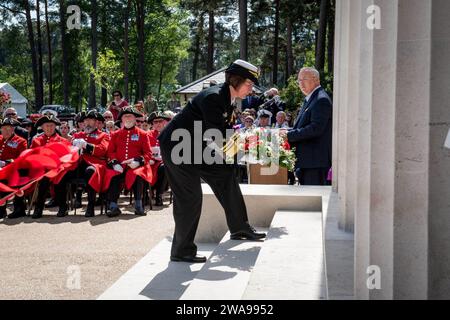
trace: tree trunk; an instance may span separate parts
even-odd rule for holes
[[[98,11],[97,0],[91,0],[91,12],[92,10],[91,17],[91,63],[93,68],[96,69],[97,65],[98,48],[97,25],[98,15]],[[90,109],[96,108],[96,86],[94,76],[93,74],[90,75],[89,94],[89,100],[88,104]]]
[[[48,14],[48,1],[44,0],[45,6],[45,13],[46,29],[47,39],[48,61],[48,81],[49,89],[48,104],[53,104],[53,79],[52,60],[52,56],[51,37],[50,28]]]
[[[44,92],[43,77],[44,79],[43,72],[43,68],[42,45],[42,38],[40,18],[40,1],[36,0],[36,17],[37,39],[37,51],[38,65],[38,69],[39,83],[38,81],[39,89],[39,96],[40,100],[37,100],[36,103],[37,108],[41,108],[44,103]]]
[[[209,13],[209,23],[208,42],[208,46],[207,67],[207,73],[209,74],[213,72],[214,70],[214,29],[215,25],[214,20],[214,10],[210,9],[208,15]]]
[[[204,17],[204,13],[200,13],[199,19],[195,41],[194,55],[193,62],[192,77],[191,81],[195,81],[197,78],[198,64],[200,52],[201,39],[203,34]]]
[[[126,100],[128,101],[129,99],[129,19],[131,8],[132,0],[128,0],[127,2],[127,6],[125,14],[124,23],[124,95]]]
[[[64,105],[69,105],[69,82],[68,75],[69,77],[68,66],[68,56],[66,38],[66,25],[65,14],[66,8],[63,0],[59,0],[59,4],[60,26],[61,38],[62,60],[62,67],[63,65],[62,72],[63,101]]]
[[[167,52],[163,52],[163,54],[161,56],[160,66],[159,79],[158,90],[157,95],[157,99],[155,100],[159,101],[160,97],[161,90],[162,86],[164,72],[164,57],[166,53]]]
[[[144,6],[144,0],[137,0],[137,14],[138,20],[137,18],[138,38],[138,77],[139,85],[138,96],[138,100],[144,100],[145,90],[145,81],[144,74],[145,70],[144,51],[144,21],[145,17]]]
[[[334,71],[334,38],[335,28],[334,26],[335,22],[334,9],[334,5],[333,1],[330,5],[330,14],[328,20],[328,43],[327,48],[328,62],[328,66],[327,68],[329,73],[332,74]]]
[[[101,34],[101,43],[103,48],[107,48],[108,46],[108,41],[107,41],[109,29],[108,28],[106,17],[110,9],[108,5],[108,1],[101,1],[102,5],[101,16],[100,14],[101,20],[100,19],[101,24],[101,28],[100,26]],[[101,89],[101,93],[100,102],[102,107],[106,107],[108,103],[108,93],[106,88],[102,86]],[[104,83],[106,79],[102,79],[102,83]]]
[[[294,74],[294,58],[293,54],[292,37],[292,32],[293,34],[292,27],[292,21],[290,17],[287,17],[286,21],[287,29],[287,42],[286,46],[287,56],[287,77],[286,81],[287,83],[289,77]]]
[[[316,57],[315,62],[316,69],[323,74],[325,62],[326,37],[328,7],[329,0],[321,0],[320,6],[319,29],[317,35]]]
[[[240,58],[247,61],[248,59],[248,50],[247,29],[247,0],[239,0],[239,11],[240,33]]]
[[[32,22],[31,18],[30,7],[28,0],[23,0],[26,16],[26,20],[28,32],[28,38],[30,47],[32,64],[33,81],[34,85],[35,101],[35,106],[37,111],[40,107],[39,106],[39,101],[43,101],[41,97],[39,97],[40,92],[39,87],[39,75],[37,65],[37,60],[35,44],[33,28]]]
[[[279,35],[280,13],[280,0],[275,0],[275,23],[273,53],[273,72],[272,81],[274,85],[277,85],[278,81],[278,70],[279,50],[278,46],[279,40],[278,42]]]

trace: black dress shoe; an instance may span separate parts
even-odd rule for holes
[[[145,216],[147,215],[143,208],[135,208],[135,215],[141,216]]]
[[[103,201],[104,200],[100,197],[99,196],[95,202],[95,206],[101,206]]]
[[[24,209],[22,208],[18,209],[14,209],[14,211],[10,214],[8,215],[8,219],[15,219],[23,217],[27,216],[26,215],[26,213]]]
[[[35,208],[32,216],[32,219],[38,219],[42,217],[43,212],[43,208]]]
[[[6,207],[7,206],[1,206],[0,209],[0,219],[1,219],[5,218],[7,214]]]
[[[57,212],[57,217],[64,217],[68,215],[68,212],[67,207],[59,207],[58,214]]]
[[[95,211],[94,206],[92,206],[88,204],[88,205],[85,212],[85,217],[94,217],[95,215]]]
[[[162,197],[161,195],[157,195],[156,198],[155,202],[155,206],[163,206],[163,202]]]
[[[250,226],[248,229],[241,230],[237,232],[235,232],[230,235],[230,239],[235,240],[258,240],[262,239],[266,237],[266,233],[258,233],[254,228]]]
[[[108,217],[115,217],[120,215],[121,214],[121,210],[117,207],[112,209],[108,210],[106,214]]]
[[[187,256],[183,257],[171,256],[170,259],[171,261],[180,262],[199,263],[205,263],[207,259],[203,256],[197,255],[195,256]]]
[[[45,208],[51,208],[56,207],[58,206],[55,200],[53,199],[52,199],[48,201],[46,205],[45,203]]]

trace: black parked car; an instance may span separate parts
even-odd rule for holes
[[[45,105],[40,108],[39,112],[40,114],[51,113],[58,117],[60,120],[65,121],[72,120],[75,116],[75,109],[69,106],[61,105]]]

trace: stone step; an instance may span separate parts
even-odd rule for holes
[[[277,210],[296,211],[303,211],[307,212],[314,211],[320,212],[326,210],[328,199],[331,192],[331,187],[327,186],[302,186],[280,185],[251,185],[241,184],[240,188],[246,204],[249,220],[252,225],[258,227],[268,228],[273,218],[274,214]],[[202,184],[203,195],[202,208],[202,212],[195,240],[200,243],[208,243],[212,242],[219,243],[222,238],[228,229],[224,212],[222,207],[208,184]]]
[[[203,267],[197,274],[195,278],[181,297],[181,300],[237,300],[241,299],[246,287],[256,260],[264,241],[245,241],[231,240],[229,231],[214,250],[210,257]],[[258,231],[267,232],[267,229],[258,229]]]
[[[156,246],[144,257],[122,276],[108,289],[98,297],[98,300],[176,300],[180,298],[203,265],[201,264],[194,264],[174,262],[170,262],[169,257],[170,257],[171,239],[164,239]],[[197,244],[199,254],[209,257],[213,251],[217,244]]]
[[[271,224],[267,238],[259,254],[242,298],[246,299],[265,300],[306,300],[327,299],[327,291],[322,220],[322,212],[286,211],[277,211]]]

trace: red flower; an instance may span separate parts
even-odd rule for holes
[[[282,147],[286,150],[290,150],[291,149],[290,145],[287,140],[282,144]]]

